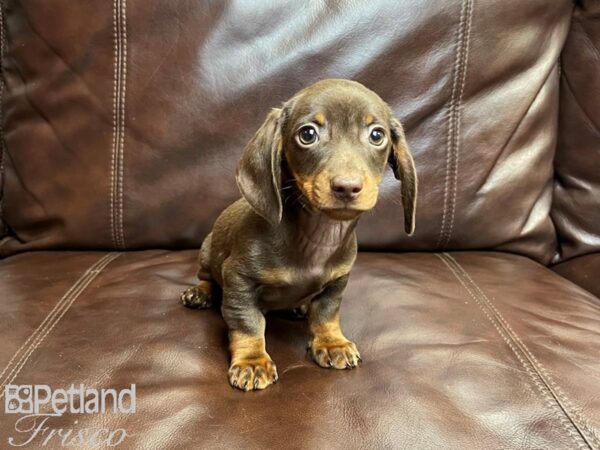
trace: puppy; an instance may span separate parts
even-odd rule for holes
[[[339,311],[343,293],[357,253],[355,229],[360,214],[375,207],[379,188],[386,166],[390,165],[396,178],[401,181],[405,231],[410,235],[414,232],[417,191],[417,179],[414,164],[400,122],[394,118],[388,105],[375,93],[355,81],[330,79],[320,81],[300,91],[278,109],[273,109],[245,149],[237,169],[236,180],[243,197],[224,210],[201,246],[199,258],[199,284],[186,290],[180,297],[184,305],[193,308],[211,307],[214,283],[222,288],[221,312],[229,330],[231,361],[228,376],[231,385],[244,391],[264,389],[278,380],[276,367],[265,348],[265,312],[269,310],[302,308],[306,309],[311,336],[308,346],[310,357],[323,368],[348,369],[356,367],[361,360],[356,345],[345,337],[340,327]]]

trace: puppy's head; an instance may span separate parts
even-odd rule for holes
[[[394,118],[388,105],[376,94],[357,82],[346,80],[322,80],[300,91],[280,109],[273,109],[245,149],[237,171],[237,182],[244,197],[259,214],[273,224],[279,223],[282,215],[282,173],[289,173],[301,194],[313,208],[335,219],[350,220],[375,206],[381,181],[387,164],[391,166],[395,175],[401,182],[406,232],[411,235],[414,230],[417,183],[415,168],[400,122]]]

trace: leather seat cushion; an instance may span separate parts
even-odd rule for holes
[[[124,253],[64,252],[25,253],[0,261],[0,334],[0,367],[3,384],[47,384],[53,387],[68,387],[72,383],[99,388],[137,386],[137,413],[129,415],[66,415],[50,418],[50,427],[89,427],[124,428],[132,435],[119,448],[270,448],[285,441],[298,448],[348,448],[367,442],[378,448],[597,448],[600,422],[600,300],[547,269],[523,257],[499,253],[410,254],[360,253],[342,307],[342,321],[346,334],[357,342],[365,361],[360,368],[350,371],[323,370],[305,358],[307,324],[274,316],[268,318],[267,347],[279,370],[280,382],[264,391],[246,394],[230,388],[226,380],[228,361],[225,326],[217,310],[193,311],[178,305],[179,292],[194,281],[196,251],[156,251]],[[0,422],[1,439],[13,435],[16,416],[6,414]]]

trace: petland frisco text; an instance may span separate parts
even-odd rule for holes
[[[78,419],[73,420],[71,425],[65,428],[62,420],[60,428],[53,426],[53,421],[65,414],[79,415],[114,414],[132,414],[136,412],[136,387],[133,383],[129,388],[120,390],[87,388],[83,385],[72,385],[67,389],[53,389],[47,385],[7,385],[4,390],[5,404],[5,414],[20,415],[14,425],[15,436],[8,436],[8,444],[14,447],[22,447],[34,444],[43,446],[58,445],[66,447],[98,446],[116,447],[132,435],[122,428],[112,430],[104,427],[81,427]],[[103,420],[99,423],[107,423]]]

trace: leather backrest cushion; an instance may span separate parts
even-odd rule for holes
[[[560,242],[560,252],[554,262],[562,261],[583,254],[600,251],[600,1],[584,1],[574,11],[571,28],[561,56],[560,107],[559,133],[555,164],[556,170],[556,177],[552,216],[557,229]]]
[[[443,1],[374,0],[367,2],[194,2],[179,0],[116,0],[110,3],[85,0],[7,2],[6,11],[3,108],[5,151],[3,214],[10,233],[0,247],[2,254],[41,248],[130,248],[198,246],[221,210],[239,196],[233,173],[243,147],[259,126],[269,110],[315,80],[332,77],[356,79],[381,94],[405,125],[418,170],[420,186],[416,234],[410,238],[404,235],[399,183],[387,173],[377,208],[360,220],[359,243],[365,249],[412,250],[493,248],[525,254],[547,263],[556,251],[555,233],[549,216],[558,110],[558,57],[568,31],[572,7],[570,0]]]

